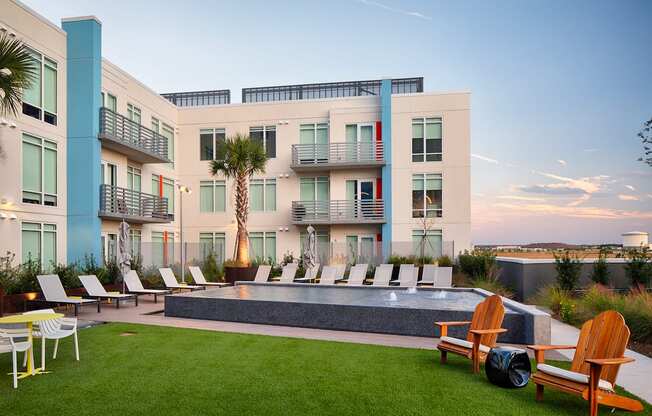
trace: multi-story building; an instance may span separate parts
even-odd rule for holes
[[[318,249],[325,262],[336,258],[375,261],[392,253],[404,254],[453,255],[470,247],[470,93],[423,93],[423,77],[252,88],[242,89],[242,103],[232,104],[230,90],[158,94],[101,56],[101,23],[94,17],[64,19],[60,29],[17,1],[1,0],[0,30],[21,39],[31,50],[40,69],[37,81],[24,95],[23,113],[0,126],[0,140],[6,155],[0,163],[0,249],[16,253],[19,259],[38,258],[44,263],[78,261],[88,255],[110,258],[115,255],[119,224],[125,220],[130,226],[129,237],[134,253],[142,255],[145,263],[160,264],[179,261],[181,221],[189,259],[197,259],[213,251],[219,259],[230,258],[236,235],[231,182],[209,173],[211,160],[220,159],[225,139],[239,132],[262,144],[269,159],[265,172],[250,179],[249,241],[254,256],[279,261],[284,254],[300,255],[308,224],[316,227]],[[180,185],[191,189],[193,193],[179,193]]]

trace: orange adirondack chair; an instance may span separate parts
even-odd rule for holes
[[[497,295],[492,295],[476,306],[473,316],[472,321],[436,322],[434,324],[440,328],[440,339],[441,341],[437,347],[441,354],[441,363],[446,364],[448,351],[471,359],[473,363],[472,371],[477,374],[480,370],[480,363],[485,361],[487,355],[491,348],[495,346],[498,335],[508,330],[501,328],[505,312],[501,297]],[[467,335],[466,340],[450,337],[448,335],[448,326],[461,326],[463,325],[469,325],[469,329]]]
[[[606,311],[583,324],[578,341],[577,346],[567,345],[554,346],[544,345],[527,346],[534,351],[537,364],[537,372],[533,374],[532,380],[536,385],[536,400],[543,400],[544,386],[548,386],[581,397],[589,402],[589,415],[598,416],[598,404],[636,412],[643,411],[643,406],[639,401],[629,398],[617,395],[614,390],[615,383],[620,365],[634,361],[634,359],[623,356],[630,336],[630,331],[626,324],[622,315],[615,311]],[[545,351],[558,349],[576,349],[570,371],[545,364]]]

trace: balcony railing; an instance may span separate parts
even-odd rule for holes
[[[127,155],[132,160],[143,163],[169,163],[168,154],[168,145],[167,140],[164,136],[133,121],[107,108],[100,108],[100,132],[99,137],[102,141],[104,146],[111,149]]]
[[[173,214],[168,214],[168,202],[167,198],[144,193],[128,189],[104,184],[100,186],[100,207],[99,216],[105,218],[123,220],[135,223],[165,223],[173,221],[174,217]]]
[[[383,152],[383,143],[380,141],[372,141],[370,142],[361,142],[349,143],[345,142],[322,144],[298,144],[292,145],[292,161],[291,168],[296,171],[358,167],[376,167],[383,166],[385,163]]]
[[[341,200],[319,201],[292,201],[292,220],[293,224],[350,224],[369,223],[373,224],[385,222],[385,216],[384,203],[382,199],[366,199],[362,200]]]

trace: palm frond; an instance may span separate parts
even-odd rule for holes
[[[35,79],[37,71],[36,62],[29,52],[28,48],[19,40],[11,38],[5,33],[0,36],[0,70],[8,70],[10,74],[0,74],[0,88],[3,92],[3,96],[0,100],[0,114],[5,115],[10,113],[16,115],[20,112],[22,105],[22,95],[23,91],[31,86]]]

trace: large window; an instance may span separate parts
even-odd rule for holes
[[[141,192],[142,188],[142,180],[141,169],[129,166],[127,168],[127,185],[128,189],[135,191]]]
[[[174,214],[174,180],[157,175],[152,175],[152,194],[167,198],[168,206],[168,214]]]
[[[117,98],[113,95],[107,92],[107,93],[102,92],[101,94],[102,98],[102,106],[114,112],[117,112]]]
[[[172,162],[172,165],[174,165],[174,132],[172,127],[164,123],[163,122],[161,131],[161,135],[166,138],[168,147],[167,148],[167,155],[168,159]]]
[[[160,133],[160,122],[157,118],[153,117],[151,119],[151,128],[154,132],[159,133]]]
[[[251,257],[259,261],[270,261],[275,264],[276,260],[276,232],[249,232],[249,241]]]
[[[138,124],[141,124],[141,109],[131,104],[127,104],[127,109],[128,119]]]
[[[164,232],[159,232],[153,231],[151,234],[151,242],[152,265],[157,266],[166,266],[175,263],[174,250],[174,236],[172,233]]]
[[[412,120],[412,162],[435,161],[442,161],[442,118],[416,118]]]
[[[201,257],[204,261],[209,254],[213,254],[218,265],[221,266],[225,259],[225,233],[221,232],[202,232],[199,236],[201,255]]]
[[[413,175],[412,206],[412,218],[435,217],[442,217],[442,174],[417,174]]]
[[[302,177],[300,180],[300,201],[329,201],[329,177]]]
[[[275,126],[260,126],[258,127],[250,127],[250,134],[251,140],[260,144],[265,150],[266,154],[268,158],[276,158],[276,130]]]
[[[57,125],[57,63],[52,60],[33,50],[27,49],[32,58],[35,68],[34,78],[29,88],[25,89],[22,96],[23,104],[23,114],[27,115],[46,122],[53,125]]]
[[[141,247],[142,237],[141,230],[131,229],[129,231],[129,247],[132,258],[141,257],[141,252],[142,254]]]
[[[22,262],[26,262],[30,259],[41,263],[41,266],[44,271],[50,270],[56,262],[57,256],[57,228],[55,224],[45,224],[39,223],[23,222],[21,235],[22,243]]]
[[[22,141],[22,203],[40,204],[50,206],[57,206],[57,144],[54,142],[23,134]]]
[[[441,257],[442,253],[442,230],[413,230],[412,235],[414,255],[421,257],[422,256],[427,256],[435,259]]]
[[[204,161],[207,160],[223,160],[225,156],[225,148],[224,146],[226,138],[225,133],[225,129],[221,128],[216,129],[200,129],[200,160]]]
[[[200,181],[200,212],[208,213],[217,212],[225,212],[226,202],[226,185],[224,180],[212,180],[208,181]]]
[[[330,242],[330,234],[328,229],[316,228],[315,232],[316,240],[315,238],[317,258],[319,263],[325,264],[329,261],[331,257]],[[308,238],[308,234],[305,230],[300,232],[300,253],[301,257],[305,251],[307,244]]]
[[[250,182],[250,207],[251,211],[276,211],[276,179],[252,179]]]

